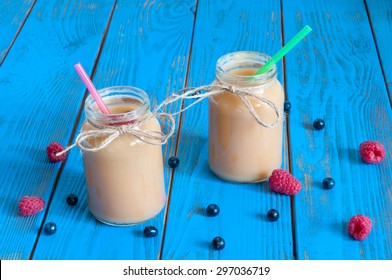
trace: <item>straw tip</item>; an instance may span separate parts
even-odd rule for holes
[[[79,62],[75,64],[74,67],[76,69],[82,67],[81,63]]]
[[[307,25],[300,31],[302,32],[306,35],[305,36],[312,31],[312,28],[308,25]]]

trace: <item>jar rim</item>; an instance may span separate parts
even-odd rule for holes
[[[89,121],[97,124],[112,125],[120,124],[126,122],[135,120],[146,113],[150,108],[150,102],[147,93],[137,87],[129,86],[113,86],[99,89],[98,92],[107,106],[133,104],[138,103],[138,106],[133,110],[121,113],[117,113],[105,114],[100,111],[93,97],[90,94],[85,101],[85,111],[86,117]]]
[[[268,61],[272,58],[264,53],[253,51],[238,51],[225,54],[219,58],[216,64],[216,78],[222,82],[231,84],[246,83],[247,86],[254,86],[259,85],[265,83],[269,83],[271,80],[276,78],[277,72],[277,68],[275,64],[265,73],[251,76],[247,75],[241,75],[231,72],[236,69],[247,68],[253,68],[258,69]],[[252,79],[248,78],[252,76]]]

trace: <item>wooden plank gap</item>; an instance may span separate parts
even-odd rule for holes
[[[166,233],[166,224],[168,217],[170,207],[171,195],[171,191],[174,179],[175,169],[173,169],[170,176],[170,180],[168,188],[168,193],[167,204],[164,215],[163,226],[162,240],[158,256],[158,259],[161,260],[162,258],[162,252],[163,252]],[[187,87],[189,74],[190,70],[190,64],[192,55],[193,45],[195,30],[197,14],[198,6],[198,0],[196,0],[194,8],[190,10],[194,13],[194,18],[192,30],[191,41],[190,45],[186,72],[185,76],[184,87]],[[178,152],[178,146],[179,146],[182,123],[182,119],[183,111],[179,115],[178,128],[177,133],[177,137],[174,150],[174,155],[177,156]],[[182,99],[180,109],[181,111],[184,107],[184,102]]]
[[[15,35],[10,44],[6,50],[3,57],[0,62],[0,67],[1,67],[11,49],[20,33],[31,12],[33,9],[37,1],[38,0],[34,0],[34,1],[31,5],[27,12],[25,17],[19,27],[15,34]]]
[[[297,254],[296,230],[295,229],[295,205],[294,198],[292,195],[290,198],[291,228],[292,228],[292,241],[293,259],[296,260],[298,259]],[[286,125],[287,149],[289,171],[292,173],[292,163],[291,152],[290,129],[290,123],[289,112],[287,112],[285,117]],[[282,61],[283,71],[282,69],[283,79],[283,84],[285,95],[285,101],[291,101],[288,97],[287,84],[286,76],[287,78],[286,67],[286,59],[287,58],[283,57]],[[282,48],[285,44],[284,33],[284,19],[283,0],[280,1],[281,17],[281,28]]]
[[[376,36],[371,18],[370,12],[366,0],[364,0],[364,4],[367,16],[371,30],[372,34],[372,36],[375,46],[378,59],[382,73],[382,74],[388,95],[391,107],[392,107],[392,100],[391,91],[390,93],[389,86],[392,84],[388,83],[388,82],[385,71],[382,61],[378,45],[377,43]]]
[[[55,193],[63,171],[67,162],[67,157],[61,164],[55,179],[48,201],[42,221],[38,231],[37,237],[35,241],[30,255],[28,259],[32,260],[40,237],[44,226],[46,221],[47,216]],[[107,24],[103,33],[102,39],[93,65],[92,72],[90,76],[91,80],[93,80],[102,50],[104,46],[109,28],[112,20],[115,9],[117,5],[117,0],[115,0],[112,7]],[[77,114],[75,120],[68,142],[67,146],[71,145],[77,131],[78,124],[81,118],[85,101],[88,95],[88,89],[85,92]]]

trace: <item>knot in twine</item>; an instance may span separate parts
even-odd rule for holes
[[[274,103],[261,95],[259,91],[264,89],[266,85],[254,87],[237,87],[230,85],[225,85],[215,80],[211,85],[197,87],[195,88],[184,88],[173,94],[166,99],[150,113],[141,119],[121,126],[103,126],[92,124],[96,129],[80,132],[75,141],[75,144],[56,154],[58,156],[77,146],[84,151],[94,152],[102,149],[109,145],[114,140],[123,135],[130,135],[135,137],[145,143],[155,145],[161,145],[166,144],[169,138],[174,134],[175,128],[174,116],[189,109],[206,98],[225,92],[230,92],[238,96],[257,122],[259,124],[267,128],[274,128],[278,126],[283,119],[282,113]],[[270,123],[266,123],[258,114],[249,99],[250,97],[254,98],[271,108],[276,113],[276,118],[274,122]],[[166,134],[161,131],[145,130],[140,130],[140,125],[154,117],[168,121],[169,130]],[[182,107],[178,112],[170,113],[162,113],[157,111],[159,111],[176,101],[193,100],[190,104]],[[98,138],[104,138],[104,140],[92,147],[90,142]]]
[[[153,145],[161,145],[166,144],[169,138],[174,134],[175,128],[175,121],[171,114],[163,113],[159,113],[155,112],[155,114],[149,113],[147,116],[140,120],[133,121],[128,124],[120,125],[104,126],[90,123],[95,129],[80,132],[76,139],[74,144],[68,147],[62,151],[56,154],[58,156],[71,150],[73,147],[78,146],[82,151],[95,152],[106,147],[116,139],[124,135],[128,135],[133,136],[142,142]],[[150,130],[141,130],[140,125],[155,117],[158,119],[167,120],[169,129],[167,133],[163,133],[162,131]],[[105,140],[98,142],[94,142],[94,147],[90,143],[93,141],[102,137]]]

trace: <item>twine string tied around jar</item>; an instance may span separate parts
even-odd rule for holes
[[[113,141],[119,137],[127,134],[135,137],[145,143],[155,145],[161,145],[166,144],[169,138],[174,134],[175,128],[175,122],[174,117],[179,114],[191,108],[206,98],[225,92],[229,92],[239,96],[244,105],[258,123],[264,127],[269,128],[277,127],[283,119],[283,115],[276,104],[264,97],[259,93],[262,88],[258,87],[251,87],[247,88],[221,84],[218,80],[209,85],[192,88],[184,88],[171,95],[167,98],[150,113],[146,114],[146,116],[129,124],[118,126],[101,126],[94,124],[95,129],[80,132],[75,141],[75,143],[69,146],[64,150],[56,154],[58,156],[69,151],[74,147],[77,146],[83,151],[95,152],[108,146]],[[274,122],[270,123],[265,122],[258,114],[249,98],[254,98],[268,107],[275,112],[276,118]],[[154,117],[167,122],[168,129],[166,133],[161,131],[145,130],[140,129],[140,125]],[[179,111],[172,113],[165,112],[166,107],[176,102],[184,102],[184,104]],[[98,138],[103,138],[104,140],[91,146],[89,143],[93,140]],[[190,104],[185,105],[186,100],[191,100]]]

